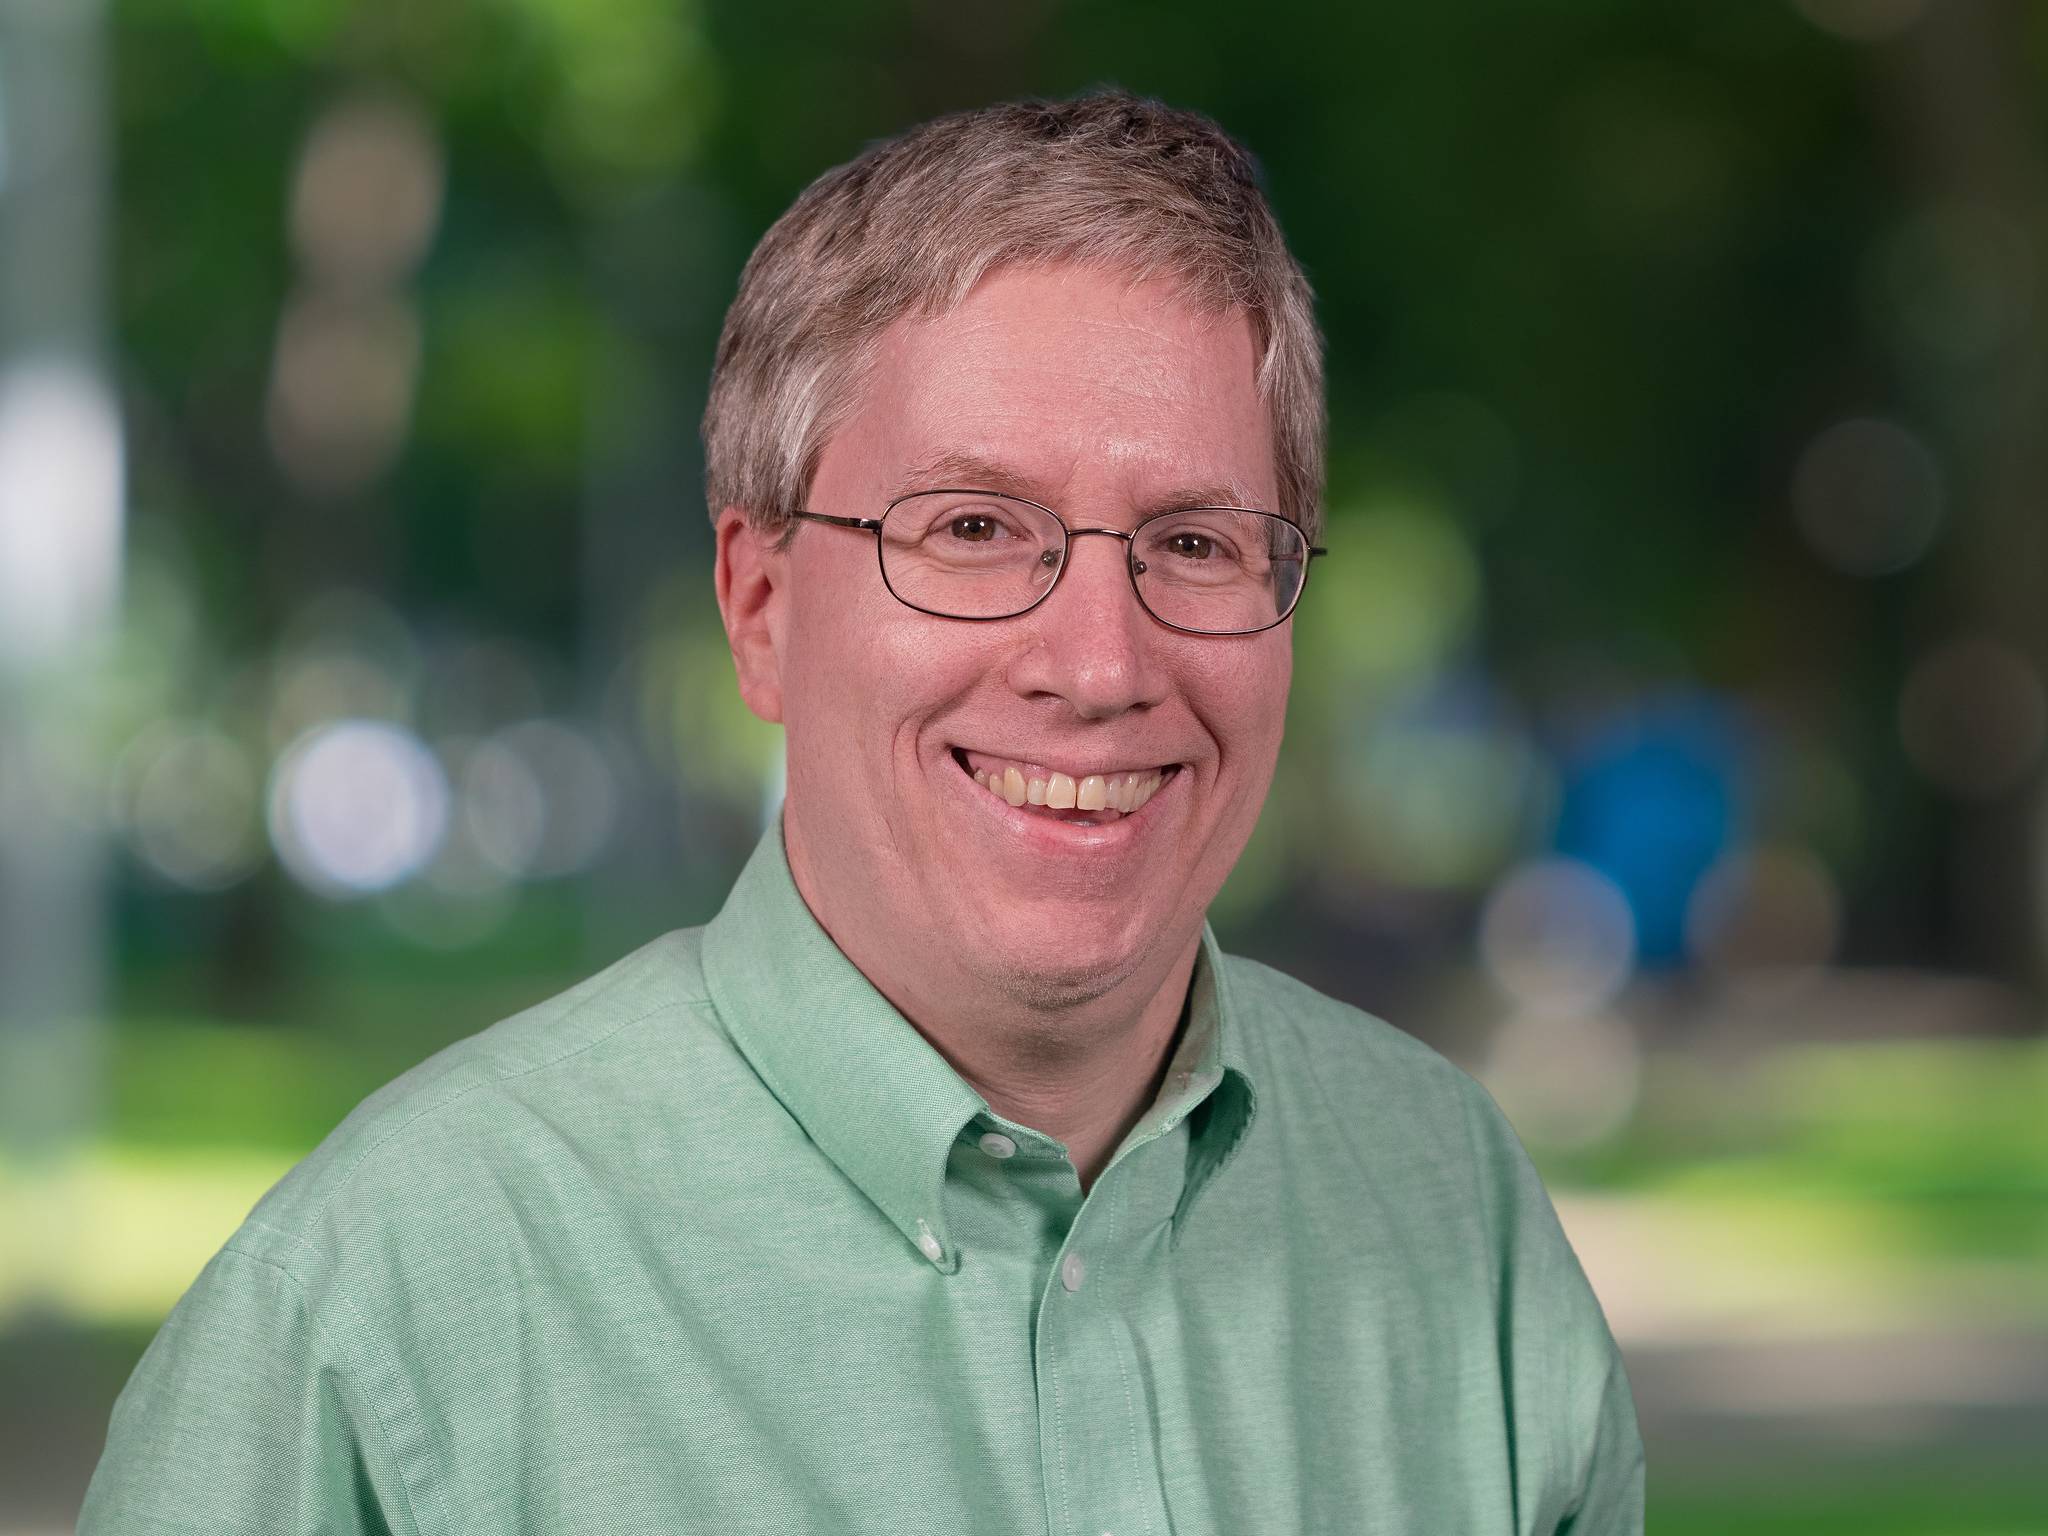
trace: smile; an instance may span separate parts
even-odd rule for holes
[[[1015,808],[1038,808],[1051,818],[1077,825],[1104,825],[1136,813],[1178,772],[1178,764],[1100,772],[1068,772],[1037,763],[956,749],[953,755],[962,768],[989,794]]]

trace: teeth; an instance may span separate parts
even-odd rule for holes
[[[1084,776],[1079,779],[1061,772],[1027,778],[1019,768],[1013,765],[997,769],[971,769],[975,782],[1012,806],[1030,805],[1090,812],[1112,810],[1127,815],[1144,806],[1161,788],[1167,775],[1163,772]]]

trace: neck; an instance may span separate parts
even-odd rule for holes
[[[1023,1009],[1009,1000],[936,1007],[921,1005],[914,980],[876,985],[997,1114],[1057,1139],[1067,1148],[1084,1191],[1091,1187],[1128,1131],[1155,1101],[1179,1035],[1200,933],[1173,952],[1163,969],[1148,968],[1097,1000],[1055,1013]]]
[[[788,844],[791,872],[807,907],[839,949],[998,1115],[1058,1140],[1066,1147],[1085,1191],[1091,1187],[1126,1134],[1155,1100],[1177,1040],[1201,937],[1199,928],[1178,944],[1163,944],[1102,995],[1070,1006],[1038,1006],[991,982],[964,993],[957,970],[938,976],[922,973],[908,947],[870,940],[859,921],[837,922],[794,838]]]

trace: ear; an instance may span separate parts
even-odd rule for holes
[[[786,555],[775,547],[779,536],[757,529],[740,508],[724,507],[715,524],[716,548],[715,577],[716,595],[734,661],[741,697],[755,715],[772,724],[783,721],[780,675],[783,606],[786,596]]]

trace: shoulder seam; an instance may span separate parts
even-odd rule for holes
[[[291,1283],[308,1324],[328,1345],[345,1369],[350,1351],[329,1333],[307,1295],[304,1282],[287,1266],[267,1257],[238,1247],[231,1238],[222,1251],[275,1270]],[[402,1461],[394,1445],[388,1428],[373,1399],[365,1392],[358,1391],[358,1396],[382,1444],[396,1477],[399,1492],[405,1502],[404,1515],[414,1534],[423,1532]],[[363,1319],[345,1293],[337,1291],[337,1295],[362,1327]],[[444,1511],[439,1524],[440,1529],[448,1529]],[[301,1241],[289,1233],[279,1233],[295,1242]],[[268,1231],[280,1231],[265,1224],[258,1224]],[[366,1344],[370,1335],[364,1328]]]

